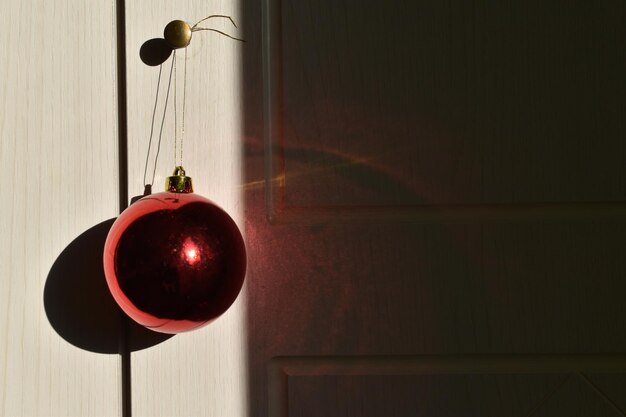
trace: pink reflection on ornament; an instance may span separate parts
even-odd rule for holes
[[[114,298],[127,315],[140,324],[153,330],[165,333],[176,333],[191,330],[208,324],[228,309],[239,293],[243,284],[246,267],[246,255],[243,239],[235,223],[226,212],[209,200],[193,193],[177,192],[165,192],[147,196],[139,200],[122,213],[110,230],[104,249],[104,268],[108,285]]]

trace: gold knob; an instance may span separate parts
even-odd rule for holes
[[[164,30],[164,37],[166,41],[171,47],[175,49],[187,47],[191,41],[192,35],[191,27],[188,23],[181,20],[174,20],[167,24]]]

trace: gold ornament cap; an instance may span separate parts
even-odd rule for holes
[[[164,38],[171,47],[175,49],[187,47],[191,40],[192,36],[192,32],[191,27],[187,22],[180,20],[174,20],[167,24],[164,30]]]
[[[181,166],[177,166],[174,171],[172,176],[167,177],[166,184],[166,192],[183,193],[193,193],[192,178],[185,175],[185,169]]]

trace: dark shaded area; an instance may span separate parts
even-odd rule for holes
[[[44,290],[44,303],[46,314],[51,325],[60,336],[72,345],[91,352],[112,354],[120,352],[120,346],[128,346],[130,351],[138,351],[158,344],[173,336],[151,331],[130,320],[126,330],[123,322],[126,316],[114,301],[106,283],[102,262],[102,254],[107,235],[115,219],[109,219],[87,230],[70,243],[57,258],[48,275]],[[128,331],[128,341],[123,341],[124,331]]]
[[[153,38],[143,43],[140,49],[140,58],[146,65],[153,66],[158,66],[165,62],[170,56],[173,50],[171,46],[162,38]]]
[[[470,219],[450,226],[372,221],[368,224],[311,220],[317,209],[332,206],[357,212],[365,204],[391,207],[415,204],[483,204],[524,206],[533,203],[624,201],[623,91],[624,49],[616,47],[624,33],[624,5],[581,2],[458,2],[242,1],[243,28],[247,43],[243,52],[242,96],[244,122],[246,238],[250,264],[247,278],[249,415],[268,416],[268,363],[277,356],[466,354],[470,353],[623,352],[626,341],[621,330],[624,322],[624,221],[573,222],[565,215],[544,220],[491,224]],[[477,410],[475,415],[507,415],[499,406],[507,406],[542,387],[525,376],[510,381],[481,379],[481,387],[463,375],[462,394],[442,400],[440,410],[413,403],[413,392],[454,392],[458,381],[436,377],[425,383],[414,377],[334,377],[330,371],[328,376],[289,376],[289,389],[280,395],[290,415],[362,414],[373,415],[456,415],[482,395],[491,410]],[[265,137],[264,67],[261,41],[274,34],[277,83],[265,91],[282,114],[273,122],[274,137]],[[299,222],[268,224],[263,191],[270,186],[288,207],[301,207]],[[579,399],[594,392],[574,381],[563,386],[561,404],[583,405]],[[622,376],[598,386],[612,398],[620,398]],[[274,5],[273,25],[264,27],[263,4]],[[568,408],[546,414],[567,415],[575,411]],[[592,410],[584,415],[600,415],[601,411]],[[274,170],[268,184],[268,167]]]
[[[296,167],[302,163],[301,171],[306,172],[308,167],[316,164],[325,168],[315,170],[315,175],[319,177],[323,176],[330,179],[340,186],[347,183],[346,188],[351,190],[358,190],[363,194],[369,193],[384,201],[393,202],[409,202],[415,205],[425,204],[424,199],[412,188],[409,182],[400,177],[391,175],[375,165],[365,162],[355,162],[345,155],[338,154],[323,150],[311,148],[291,147],[286,145],[281,148],[285,159],[289,160],[291,165]],[[294,198],[291,194],[299,194],[286,192],[287,204],[293,205],[292,200],[298,203],[298,197]],[[294,174],[294,178],[289,178],[290,183],[305,181],[305,174],[299,177]],[[298,190],[304,187],[298,187],[299,183],[295,187],[291,186],[288,188]]]

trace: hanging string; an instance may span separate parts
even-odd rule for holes
[[[185,132],[186,96],[187,62],[187,47],[185,47],[183,82],[182,113],[182,119],[181,134],[179,139],[178,132],[177,91],[177,81],[176,50],[173,51],[165,101],[161,122],[151,181],[148,183],[146,179],[150,154],[154,135],[154,129],[163,68],[162,63],[159,67],[159,72],[154,106],[152,114],[150,134],[144,169],[143,182],[145,187],[152,186],[156,175],[156,171],[161,145],[163,132],[173,77],[174,81],[174,147],[174,160],[175,166],[182,166],[183,160],[183,148]],[[212,31],[237,41],[246,42],[242,39],[239,39],[217,29],[202,27],[197,26],[201,23],[207,20],[215,18],[221,18],[229,20],[236,29],[237,27],[235,22],[230,16],[222,15],[210,15],[200,20],[191,27],[191,32],[204,31]]]
[[[201,23],[209,19],[216,18],[224,18],[230,20],[230,22],[235,26],[233,27],[237,28],[237,26],[233,19],[229,16],[225,15],[212,15],[208,16],[195,23],[192,27],[192,31]]]
[[[160,151],[162,136],[165,119],[168,102],[170,91],[172,79],[172,75],[173,73],[176,55],[176,51],[174,50],[172,60],[172,65],[170,69],[170,73],[169,78],[168,85],[165,102],[161,124],[160,128],[159,137],[157,148],[157,152],[155,158],[153,173],[152,177],[152,181],[150,184],[154,183],[155,176],[157,164],[158,159]]]
[[[209,19],[216,18],[223,18],[227,19],[232,23],[235,28],[238,28],[235,22],[230,16],[222,15],[211,15],[202,19],[196,23],[191,27],[191,32],[202,31],[210,31],[215,32],[237,41],[245,42],[245,40],[234,37],[226,33],[216,29],[202,27],[198,27],[199,24]]]
[[[223,35],[234,40],[242,42],[245,42],[245,40],[231,36],[226,33],[216,29],[210,28],[198,27],[194,29],[192,29],[192,32],[201,31],[210,31],[218,33]]]
[[[185,133],[185,119],[186,97],[186,90],[187,68],[187,48],[185,48],[184,66],[183,83],[183,97],[182,120],[182,129],[180,143],[180,157],[179,166],[183,166],[183,145]]]
[[[159,67],[159,72],[157,84],[155,101],[153,110],[152,114],[150,135],[149,140],[148,148],[146,156],[144,171],[143,180],[144,188],[147,184],[146,179],[148,165],[152,142],[154,130],[154,125],[156,114],[157,109],[161,78],[162,74],[162,63]]]
[[[177,131],[178,131],[177,114],[177,69],[175,55],[174,58],[173,66],[174,78],[174,93],[173,91],[174,98],[174,166],[176,166],[176,152],[178,140]]]
[[[187,48],[185,48],[183,82],[182,112],[182,127],[180,136],[178,136],[178,123],[177,100],[177,65],[174,64],[174,121],[175,126],[174,149],[174,166],[183,166],[183,146],[185,131],[186,88],[187,68]]]

